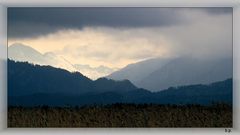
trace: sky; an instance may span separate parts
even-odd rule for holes
[[[20,43],[31,47],[42,53],[52,52],[58,55],[64,56],[67,60],[74,64],[79,64],[90,65],[91,67],[106,66],[110,68],[122,68],[129,64],[157,57],[168,58],[184,56],[191,57],[195,57],[201,59],[210,59],[232,57],[232,8],[22,8],[18,8],[8,8],[8,44],[9,46],[15,43]]]

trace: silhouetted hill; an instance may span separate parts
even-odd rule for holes
[[[152,58],[154,59],[150,59],[142,61],[135,63],[130,64],[123,68],[119,70],[114,72],[106,77],[109,78],[116,80],[122,80],[126,79],[130,80],[133,84],[136,84],[143,79],[148,76],[153,72],[159,69],[170,61],[171,61],[171,59],[163,58]]]
[[[38,93],[55,93],[76,94],[89,93],[94,92],[92,93],[99,92],[116,91],[136,89],[136,88],[131,82],[126,80],[122,81],[116,81],[102,78],[95,81],[93,81],[81,74],[82,73],[76,72],[72,73],[64,69],[54,68],[50,66],[42,66],[30,64],[26,62],[15,62],[11,60],[8,60],[8,92],[9,96],[15,96],[28,95]]]
[[[166,89],[173,86],[189,85],[198,84],[208,84],[210,83],[224,80],[228,78],[232,78],[232,58],[225,58],[214,60],[207,60],[191,58],[178,58],[174,60],[173,60],[165,65],[159,69],[153,72],[143,79],[137,83],[136,82],[136,86],[155,91],[160,91],[158,90]]]
[[[185,57],[180,57],[173,59],[163,59],[159,58],[155,59],[150,59],[129,65],[122,69],[113,73],[106,77],[116,80],[120,80],[127,79],[131,81],[136,87],[147,89],[151,91],[157,91],[161,90],[166,89],[173,86],[190,85],[195,84],[207,84],[227,79],[228,78],[232,78],[232,58],[227,58],[211,59],[205,60],[207,59],[201,59]]]
[[[102,90],[98,92],[106,91],[110,91],[115,90],[115,92],[119,92],[120,93],[136,89],[138,88],[134,86],[129,80],[115,81],[110,79],[104,78],[100,78],[93,82],[94,84],[94,89]],[[101,88],[103,89],[100,89]]]
[[[54,67],[59,68],[65,69],[72,72],[75,71],[81,72],[81,73],[90,78],[95,80],[96,79],[102,76],[104,76],[108,75],[113,72],[117,70],[117,68],[112,68],[101,65],[97,67],[91,67],[90,65],[80,64],[73,64],[65,58],[64,57],[53,52],[50,52],[42,53],[37,50],[33,48],[28,45],[26,45],[19,43],[14,43],[8,47],[8,58],[15,61],[26,62],[26,61],[32,63],[40,65],[49,65]]]
[[[230,104],[232,104],[232,93],[233,89],[232,84],[232,79],[228,79],[223,81],[212,83],[208,85],[194,85],[175,87],[171,87],[165,90],[159,92],[155,92],[149,101],[149,97],[145,97],[141,99],[142,101],[146,100],[154,103],[155,102],[167,103],[174,104],[209,104],[213,102],[222,102]]]
[[[94,104],[130,103],[145,103],[168,104],[210,104],[213,102],[222,102],[232,104],[232,79],[228,79],[224,81],[217,82],[207,85],[194,85],[175,87],[171,87],[162,91],[156,92],[151,92],[145,89],[140,89],[136,87],[128,80],[120,81],[116,81],[109,79],[103,78],[93,81],[84,76],[80,73],[71,73],[65,70],[55,68],[48,66],[33,65],[26,62],[16,62],[9,60],[8,63],[8,105],[33,106],[39,105],[60,106],[64,106],[68,105],[73,106],[78,106]]]

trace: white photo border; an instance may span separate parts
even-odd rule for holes
[[[144,134],[188,134],[226,134],[226,132],[231,130],[231,134],[238,134],[240,130],[240,66],[240,1],[238,0],[202,0],[198,1],[190,0],[134,0],[131,1],[127,0],[100,0],[102,1],[94,0],[57,0],[53,1],[45,0],[0,0],[0,133],[7,134],[21,134],[25,135],[30,134],[50,134],[80,134],[78,133],[87,134],[87,133],[92,134],[139,134],[137,135]],[[222,128],[43,128],[45,129],[37,128],[7,128],[7,8],[10,7],[232,7],[233,9],[233,128],[228,129]]]

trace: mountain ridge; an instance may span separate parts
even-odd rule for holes
[[[227,58],[216,60],[201,60],[193,58],[182,58],[182,57],[174,60],[168,63],[161,68],[155,71],[148,76],[137,83],[135,84],[139,87],[141,87],[155,91],[165,89],[171,86],[191,85],[194,84],[207,84],[213,82],[220,81],[228,78],[232,78],[232,60],[231,58]]]
[[[149,89],[147,90],[156,91],[166,89],[169,87],[175,86],[186,85],[197,84],[201,83],[206,84],[217,81],[220,81],[228,78],[232,78],[232,58],[224,58],[207,60],[194,58],[182,57],[167,59],[161,59],[159,58],[146,60],[138,63],[132,64],[116,72],[114,72],[106,77],[116,80],[120,80],[127,79],[131,81],[135,85],[140,88]]]
[[[109,92],[95,93],[89,93],[76,95],[56,93],[47,94],[45,93],[36,93],[31,95],[19,96],[9,96],[8,101],[9,105],[14,106],[37,106],[41,105],[56,106],[76,106],[93,105],[97,104],[101,105],[117,103],[124,103],[147,104],[169,104],[180,105],[193,104],[210,105],[213,103],[224,103],[232,105],[232,79],[228,79],[223,81],[217,82],[207,85],[195,85],[187,86],[176,88],[170,88],[162,91],[156,92],[152,92],[142,89],[138,89],[130,91],[123,93]],[[218,93],[213,93],[220,89],[221,91]]]
[[[66,70],[49,66],[43,66],[30,64],[27,62],[16,62],[8,59],[8,80],[9,94],[12,95],[27,93],[28,94],[34,91],[41,92],[45,93],[50,91],[51,93],[57,92],[61,93],[62,92],[77,94],[97,91],[100,92],[119,90],[122,88],[126,90],[134,89],[136,88],[131,82],[127,81],[115,81],[110,79],[99,79],[94,81],[85,76],[79,72],[70,72]],[[98,85],[98,81],[104,80],[104,83],[109,85]],[[24,80],[24,82],[21,81]]]
[[[232,79],[213,83],[208,85],[195,85],[176,87],[171,87],[165,90],[157,92],[152,92],[145,89],[138,88],[132,84],[129,80],[121,81],[115,81],[107,78],[103,78],[93,81],[78,72],[72,73],[66,70],[56,68],[49,66],[42,66],[30,64],[26,62],[15,62],[11,60],[8,60],[8,101],[9,105],[33,106],[42,105],[58,106],[75,105],[103,104],[122,103],[134,103],[138,104],[145,103],[170,104],[210,104],[213,102],[225,102],[232,105]]]
[[[83,64],[74,64],[67,60],[67,59],[60,55],[58,55],[53,52],[47,52],[43,54],[39,52],[35,49],[29,46],[20,43],[16,43],[11,45],[8,47],[8,58],[12,60],[23,62],[28,62],[41,65],[49,65],[54,67],[59,68],[65,69],[72,72],[77,71],[81,72],[82,73],[92,79],[96,79],[100,77],[105,76],[119,69],[115,68],[112,68],[101,65],[95,68],[88,65],[86,66],[81,65]]]

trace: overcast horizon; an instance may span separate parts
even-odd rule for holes
[[[153,58],[171,58],[184,56],[202,59],[228,58],[232,56],[232,8],[141,8],[19,8],[8,8],[8,45],[10,46],[15,43],[20,43],[35,49],[43,54],[50,52],[63,57],[71,63],[74,64],[88,65],[93,68],[104,66],[113,69],[119,69],[124,67],[129,64]]]

